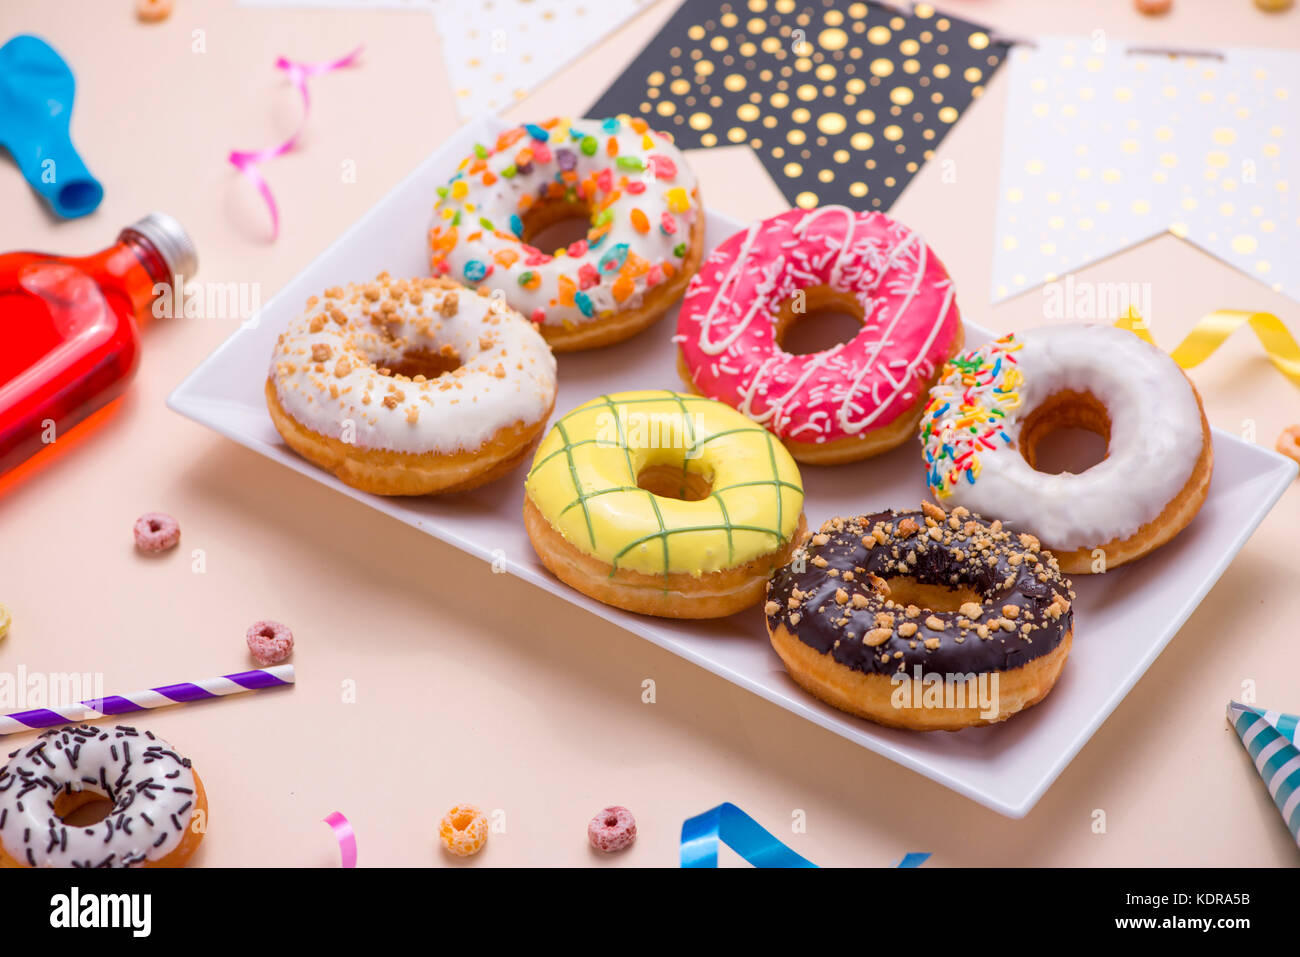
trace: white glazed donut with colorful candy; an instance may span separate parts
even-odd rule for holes
[[[705,219],[694,176],[667,134],[655,132],[640,118],[556,119],[507,129],[491,144],[479,144],[439,194],[429,235],[433,273],[501,293],[509,305],[535,322],[556,352],[590,348],[622,340],[657,320],[676,301],[702,258]],[[558,249],[541,250],[529,243],[535,236],[562,220],[587,219],[586,236]]]
[[[1017,332],[967,351],[949,362],[931,393],[920,434],[930,490],[946,507],[961,506],[1034,534],[1070,574],[1104,571],[1136,558],[1168,541],[1189,523],[1205,500],[1214,459],[1209,429],[1197,391],[1179,366],[1166,354],[1127,331],[1104,325],[1069,324]],[[1040,441],[1052,432],[1075,427],[1095,432],[1107,439],[1107,457],[1084,471],[1053,474],[1037,471]]]
[[[818,465],[861,459],[899,445],[912,434],[940,365],[961,346],[963,331],[952,282],[940,261],[917,234],[881,213],[859,213],[838,205],[808,211],[794,210],[757,223],[724,241],[708,258],[689,287],[680,311],[677,338],[682,376],[701,394],[726,402],[778,435],[797,460]],[[863,326],[852,340],[814,354],[793,355],[782,348],[784,332],[803,315],[833,308],[858,316]]]

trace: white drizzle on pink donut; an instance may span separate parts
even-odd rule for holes
[[[858,213],[842,206],[826,206],[810,211],[794,210],[755,224],[725,241],[710,255],[686,291],[675,338],[696,387],[707,396],[726,402],[786,440],[821,443],[859,435],[887,425],[916,401],[924,383],[947,356],[961,324],[953,286],[943,265],[918,235],[881,213]],[[864,327],[851,341],[809,356],[785,353],[776,342],[775,323],[781,304],[793,298],[799,290],[824,285],[853,295],[863,307]]]

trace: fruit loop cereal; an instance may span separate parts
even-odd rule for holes
[[[137,17],[141,20],[147,22],[158,22],[167,18],[173,10],[173,0],[137,0],[135,8]]]
[[[246,636],[249,649],[257,663],[264,666],[277,664],[285,660],[292,654],[294,643],[293,635],[290,629],[282,624],[268,620],[255,622],[248,630]]]
[[[457,804],[450,809],[442,819],[439,826],[439,836],[445,848],[455,856],[468,857],[477,854],[485,846],[488,836],[489,828],[487,819],[483,812],[473,805]]]
[[[138,517],[133,529],[136,547],[142,552],[155,553],[167,550],[177,545],[180,538],[179,524],[172,516],[158,512],[151,512]]]
[[[1292,425],[1281,432],[1276,444],[1276,450],[1280,453],[1287,456],[1300,463],[1300,425]]]
[[[592,846],[607,853],[623,850],[631,845],[636,837],[636,824],[633,815],[623,806],[610,806],[601,811],[588,824],[588,837]]]

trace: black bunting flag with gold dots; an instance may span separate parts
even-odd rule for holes
[[[985,28],[919,3],[909,13],[879,3],[835,0],[688,0],[587,113],[591,116],[634,115],[672,134],[683,149],[748,144],[792,204],[806,208],[835,203],[862,209],[887,210],[1000,65],[1008,49]]]

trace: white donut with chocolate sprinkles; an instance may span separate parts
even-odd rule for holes
[[[32,743],[11,753],[7,764],[0,771],[0,867],[178,867],[184,865],[202,840],[207,818],[207,800],[202,783],[189,761],[152,733],[125,726],[110,728],[83,725],[47,730]],[[113,807],[101,821],[81,827],[65,821],[81,808],[100,799],[110,801]]]
[[[927,501],[920,510],[883,512],[828,521],[769,581],[765,610],[770,641],[795,681],[815,696],[840,709],[885,725],[921,730],[950,730],[1002,721],[1043,699],[1053,686],[1072,647],[1074,593],[1053,556],[1032,536],[984,519],[959,506],[949,513]]]

